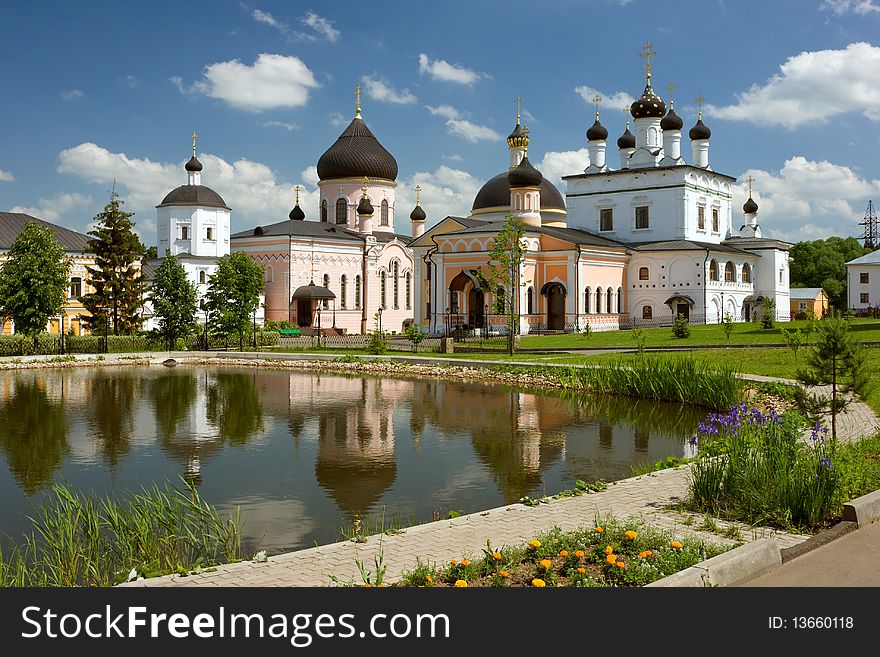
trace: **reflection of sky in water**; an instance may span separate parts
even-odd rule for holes
[[[576,479],[609,481],[629,476],[633,465],[685,453],[685,442],[705,413],[697,409],[610,397],[569,399],[497,386],[427,380],[389,380],[252,369],[116,368],[3,372],[0,376],[0,492],[6,502],[0,510],[0,531],[15,537],[28,527],[23,515],[53,480],[66,480],[81,490],[118,495],[157,482],[179,483],[182,477],[198,485],[204,497],[225,513],[239,505],[248,547],[276,550],[336,541],[355,515],[377,517],[384,511],[387,523],[424,521],[452,510],[471,512],[570,488]]]

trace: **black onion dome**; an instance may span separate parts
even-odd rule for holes
[[[668,112],[661,121],[660,126],[662,130],[681,130],[683,127],[683,121],[674,111],[671,106]]]
[[[185,170],[189,172],[202,172],[203,166],[194,154],[185,166]]]
[[[298,202],[289,214],[289,220],[301,221],[305,219],[305,215]]]
[[[655,94],[649,82],[646,86],[642,96],[635,100],[632,104],[630,109],[632,117],[636,119],[641,118],[662,118],[666,112],[666,106],[663,100]]]
[[[511,185],[508,178],[510,171],[505,171],[492,178],[484,184],[475,197],[472,207],[472,212],[476,213],[481,210],[487,210],[500,208],[509,209],[510,205],[510,195]],[[553,183],[545,178],[540,182],[541,207],[542,211],[554,210],[564,212],[566,208],[563,197]]]
[[[323,153],[317,164],[317,172],[320,180],[347,178],[373,178],[395,181],[398,173],[398,165],[395,159],[379,142],[360,117],[356,117],[328,150]]]
[[[608,130],[602,126],[597,115],[597,117],[593,125],[587,130],[586,135],[588,141],[606,140],[608,136]]]
[[[696,124],[689,130],[689,136],[691,140],[698,140],[709,139],[711,135],[710,129],[703,123],[701,118],[699,118]]]
[[[174,206],[186,206],[215,207],[230,210],[220,195],[213,190],[205,186],[199,185],[183,185],[169,192],[163,200],[157,207]]]
[[[372,215],[374,211],[373,207],[368,197],[365,194],[361,199],[358,205],[356,210],[358,215]]]
[[[420,205],[416,205],[410,215],[410,221],[426,221],[426,214]]]
[[[514,129],[507,139],[508,146],[511,148],[522,147],[528,143],[528,132],[518,121]]]
[[[507,177],[511,188],[528,187],[539,187],[544,178],[538,170],[533,167],[526,156],[522,160],[518,166],[510,170]]]
[[[636,141],[635,137],[629,129],[628,124],[625,131],[617,140],[617,145],[619,149],[634,149],[636,146]]]
[[[745,214],[752,214],[758,212],[758,207],[757,203],[753,200],[751,196],[749,198],[743,206],[743,210]]]

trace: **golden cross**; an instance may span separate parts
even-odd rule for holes
[[[650,80],[652,67],[651,64],[651,56],[656,55],[656,51],[654,51],[650,42],[646,42],[643,51],[640,55],[645,61],[645,67],[646,75]]]
[[[623,106],[622,110],[625,116],[627,130],[629,128],[629,124],[630,108],[629,106]]]
[[[363,182],[362,186],[363,196],[366,197],[367,195],[367,188],[368,178],[364,177],[362,182]]]
[[[356,100],[356,114],[360,114],[361,110],[361,106],[360,102],[361,96],[361,87],[359,83],[356,86],[355,94]]]
[[[673,101],[672,100],[674,92],[677,90],[677,86],[674,83],[670,82],[667,86],[668,93],[670,101],[670,105],[671,107]]]
[[[752,184],[754,179],[750,174],[748,178],[747,178],[749,194],[749,198],[753,197],[752,196]]]
[[[521,124],[520,123],[521,113],[521,104],[522,100],[521,97],[517,96],[516,100],[517,110],[517,125]]]
[[[300,185],[296,184],[298,185],[295,185],[296,199],[296,205],[299,205],[299,197]]]
[[[602,97],[598,93],[594,95],[593,99],[592,99],[595,105],[596,111],[596,118],[598,121],[599,110],[599,106],[602,100]]]
[[[699,119],[701,117],[702,111],[701,113],[702,104],[704,103],[705,99],[702,95],[698,95],[695,99],[696,104],[697,103]]]
[[[415,187],[416,197],[416,205],[418,206],[420,202],[420,193],[421,189],[420,185],[417,184]]]
[[[195,129],[192,136],[193,152],[193,157],[196,157],[196,147],[197,135]]]

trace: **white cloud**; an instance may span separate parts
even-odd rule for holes
[[[168,192],[186,182],[183,162],[156,162],[146,158],[130,158],[124,153],[115,153],[93,143],[83,143],[59,153],[58,172],[76,176],[88,182],[108,185],[115,181],[128,210],[138,213],[134,219],[145,243],[152,244],[156,240],[155,207]],[[264,164],[241,158],[232,163],[208,153],[200,153],[199,158],[203,165],[202,182],[219,193],[232,209],[233,231],[284,220],[295,202],[294,184],[298,182],[304,186],[300,193],[300,202],[308,218],[314,218],[318,202],[315,176],[306,170],[299,181],[280,181],[271,169]]]
[[[588,151],[585,147],[574,151],[550,151],[545,153],[541,161],[533,164],[546,179],[556,185],[560,192],[564,194],[565,186],[561,176],[582,173],[587,166],[588,158]]]
[[[60,97],[67,102],[74,102],[79,100],[85,95],[83,91],[77,89],[73,89],[60,93]]]
[[[426,109],[433,115],[437,116],[441,116],[447,119],[455,119],[460,117],[460,112],[454,107],[447,105],[434,106],[426,105]]]
[[[625,108],[629,108],[634,101],[634,97],[627,93],[622,91],[618,91],[611,93],[605,93],[586,85],[576,86],[574,90],[587,103],[594,108],[594,97],[598,94],[602,99],[600,105],[600,112],[612,112],[611,116],[618,116],[620,115],[612,113],[621,111]]]
[[[829,10],[835,15],[840,16],[850,12],[862,15],[876,12],[880,12],[880,6],[875,5],[873,0],[825,0],[820,8]]]
[[[136,76],[129,74],[119,79],[119,83],[131,89],[136,88],[139,84],[139,80]]]
[[[454,107],[447,105],[441,105],[439,106],[425,106],[428,111],[433,115],[442,117],[446,119],[447,131],[451,134],[459,136],[473,143],[480,141],[500,140],[501,136],[498,132],[488,127],[462,118],[462,113]]]
[[[741,209],[748,196],[746,179],[750,175],[754,177],[753,197],[759,206],[758,220],[765,235],[793,241],[808,239],[820,239],[831,235],[854,236],[860,233],[857,223],[862,220],[868,199],[880,197],[880,179],[871,180],[864,178],[851,168],[826,161],[811,161],[799,155],[787,160],[780,171],[775,172],[753,169],[742,173],[737,184],[733,186],[734,208],[734,228],[738,228],[738,220],[742,219]]]
[[[15,180],[14,176],[11,172],[0,169],[0,182],[11,182]]]
[[[204,78],[187,87],[179,77],[172,77],[171,81],[181,93],[199,93],[219,99],[236,108],[257,112],[275,108],[304,106],[308,101],[309,91],[320,86],[311,70],[298,57],[264,53],[258,57],[253,66],[246,65],[237,60],[215,63],[204,67]]]
[[[363,79],[366,89],[367,95],[372,99],[383,102],[388,102],[396,104],[412,104],[417,102],[418,98],[406,88],[400,91],[395,89],[386,82],[374,76],[365,76]]]
[[[278,21],[271,13],[263,11],[259,9],[255,9],[252,13],[252,17],[258,22],[268,25],[283,32],[288,29],[286,25]]]
[[[263,127],[275,127],[282,128],[286,130],[291,131],[299,130],[300,126],[295,123],[273,120],[271,121],[267,121],[263,123]]]
[[[23,213],[54,223],[66,224],[71,227],[80,228],[93,218],[92,215],[86,216],[82,213],[93,204],[93,199],[89,196],[78,193],[59,193],[48,199],[40,198],[36,206],[17,206],[12,208],[10,212]],[[80,214],[75,218],[65,217],[70,213],[75,211]]]
[[[788,59],[780,67],[780,72],[772,77],[762,86],[755,84],[747,91],[737,95],[737,104],[721,107],[706,105],[705,112],[719,118],[792,128],[808,123],[827,122],[829,118],[851,111],[860,111],[872,121],[880,121],[880,87],[877,83],[877,71],[880,66],[880,48],[866,43],[853,43],[842,50],[827,50],[801,53]]]
[[[395,208],[398,219],[396,223],[396,232],[409,235],[411,230],[409,215],[415,204],[415,195],[414,188],[417,184],[421,186],[420,204],[427,214],[427,226],[431,226],[447,216],[468,216],[476,195],[483,183],[468,172],[442,165],[433,172],[418,172],[410,177],[400,181],[396,194]]]
[[[471,85],[483,77],[488,77],[483,73],[479,73],[463,66],[451,64],[445,60],[439,59],[431,60],[427,54],[421,53],[419,56],[419,70],[420,74],[429,74],[432,79],[457,83],[467,85]]]
[[[329,115],[329,120],[330,124],[334,127],[340,127],[346,124],[346,118],[341,114],[337,112],[334,112]]]
[[[329,20],[318,15],[311,10],[300,20],[303,24],[311,28],[324,38],[332,43],[337,42],[341,35],[339,31],[333,27],[333,23]]]
[[[445,155],[441,156],[445,159],[451,161],[461,161],[463,160],[462,156],[456,153],[452,153],[454,154]]]

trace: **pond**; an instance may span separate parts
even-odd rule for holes
[[[574,481],[618,480],[630,476],[633,465],[685,454],[687,440],[706,413],[699,408],[605,396],[569,399],[560,395],[499,386],[441,380],[357,377],[297,371],[177,366],[78,368],[0,372],[0,532],[13,541],[30,528],[26,516],[53,481],[65,481],[81,491],[119,495],[152,483],[181,483],[181,477],[197,485],[205,498],[224,512],[240,506],[246,547],[274,552],[336,541],[355,516],[377,519],[384,513],[386,527],[428,521],[453,511],[468,513],[574,488]]]

